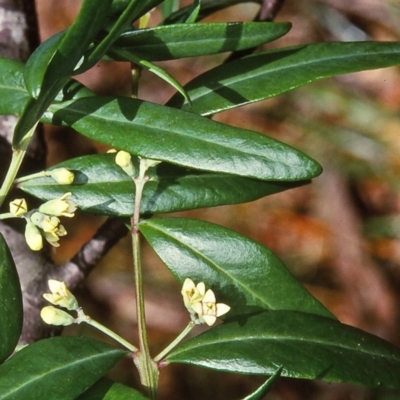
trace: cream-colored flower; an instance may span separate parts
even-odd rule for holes
[[[67,326],[72,324],[75,323],[75,319],[70,315],[64,311],[56,308],[52,306],[46,306],[41,310],[40,315],[44,322],[50,325]]]
[[[230,310],[230,306],[223,303],[216,303],[215,293],[210,289],[208,289],[201,303],[194,303],[193,307],[198,317],[198,323],[205,323],[209,326],[211,326],[215,323],[217,318],[225,314]]]
[[[42,213],[52,216],[56,216],[57,217],[62,216],[71,218],[74,217],[74,213],[77,209],[77,205],[71,200],[67,198],[73,194],[69,192],[59,198],[50,200],[40,206],[38,210]]]
[[[116,164],[122,168],[124,170],[126,174],[132,177],[135,175],[135,169],[131,159],[131,155],[128,152],[124,151],[118,151],[116,154],[115,160]]]
[[[65,283],[57,280],[49,279],[48,283],[51,293],[46,293],[42,295],[46,300],[55,305],[58,305],[65,308],[69,310],[77,310],[79,307],[78,303],[75,297],[68,289]]]
[[[201,282],[196,286],[194,282],[190,278],[186,278],[183,285],[181,292],[183,298],[184,304],[188,311],[192,314],[195,312],[193,308],[193,304],[201,302],[204,296],[205,292],[205,286],[204,282]]]
[[[231,309],[228,305],[221,303],[216,303],[215,293],[209,288],[206,292],[204,281],[196,285],[189,277],[184,282],[181,293],[182,293],[184,304],[191,316],[192,320],[198,324],[205,323],[209,326],[211,326],[215,323],[217,318],[227,313]]]
[[[10,202],[9,207],[11,215],[12,214],[17,217],[22,215],[26,213],[28,210],[27,204],[25,199],[23,198],[19,199],[16,199]]]
[[[36,251],[40,251],[43,247],[43,238],[39,230],[35,224],[28,219],[27,222],[25,229],[25,239],[27,243],[31,250]]]
[[[54,216],[50,216],[37,211],[38,212],[34,212],[31,216],[30,219],[37,227],[41,228],[44,232],[49,233],[55,233],[57,232],[59,228],[60,222],[59,218]]]
[[[73,183],[75,177],[73,172],[65,168],[57,168],[47,172],[58,184],[62,184],[64,185]]]

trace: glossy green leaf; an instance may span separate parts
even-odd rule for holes
[[[103,378],[97,382],[83,394],[76,399],[79,400],[148,400],[148,398],[144,396],[139,392],[129,387],[105,378]]]
[[[24,348],[0,367],[0,391],[2,400],[12,400],[19,399],[30,400],[45,399],[72,400],[85,391],[99,379],[127,353],[121,350],[99,341],[80,337],[55,337],[48,339],[44,339]]]
[[[26,103],[30,98],[30,97],[26,89],[23,77],[24,65],[23,63],[0,57],[0,115],[21,115]],[[54,100],[59,102],[84,97],[94,96],[94,93],[78,82],[74,80],[70,80],[62,89]]]
[[[38,121],[74,72],[76,73],[76,67],[95,37],[102,28],[112,4],[112,0],[104,0],[97,2],[90,0],[84,0],[77,18],[68,30],[62,35],[60,40],[50,41],[50,50],[41,51],[43,46],[49,46],[49,40],[45,42],[32,54],[25,67],[24,76],[26,85],[33,96],[26,106],[15,128],[12,144],[15,149],[20,148],[26,135]],[[52,57],[51,51],[55,51]]]
[[[8,358],[14,350],[18,342],[21,332],[23,319],[22,296],[18,274],[11,254],[5,241],[0,233],[0,308],[1,312],[0,325],[0,364]]]
[[[231,6],[242,3],[256,3],[261,4],[264,0],[210,0],[202,2],[200,11],[197,19],[199,20],[203,19],[213,13],[224,9]],[[190,5],[178,10],[172,14],[167,18],[163,22],[163,24],[183,23],[186,21],[192,10],[192,6]]]
[[[122,34],[115,44],[116,48],[121,48],[137,56],[149,61],[159,61],[180,58],[214,54],[223,52],[234,51],[255,47],[274,40],[286,34],[291,29],[291,23],[286,23],[238,22],[234,23],[181,24],[129,31]]]
[[[334,320],[311,314],[287,311],[270,311],[256,315],[240,318],[236,321],[227,322],[195,337],[174,350],[167,358],[167,362],[175,362],[193,364],[219,370],[252,374],[273,374],[278,366],[283,366],[281,375],[287,377],[350,383],[374,387],[400,388],[400,349],[377,337]]]
[[[201,4],[201,0],[193,0],[192,9],[187,18],[185,21],[185,23],[195,23],[199,15]]]
[[[20,115],[26,103],[30,98],[26,90],[23,78],[23,72],[24,66],[22,63],[9,59],[0,57],[0,115]]]
[[[52,36],[46,40],[38,47],[27,61],[24,70],[24,79],[27,91],[30,96],[37,99],[40,93],[42,85],[50,64],[68,30],[64,30]]]
[[[139,228],[151,246],[177,279],[182,282],[187,278],[191,278],[195,283],[202,281],[216,293],[217,301],[228,304],[231,309],[224,319],[230,319],[238,315],[247,314],[269,309],[276,310],[294,310],[313,313],[334,318],[331,313],[327,310],[298,283],[278,258],[268,249],[244,236],[221,226],[198,220],[179,218],[146,219],[139,224]]]
[[[70,28],[49,38],[38,47],[28,60],[25,67],[24,76],[27,89],[32,97],[38,98],[40,91],[49,92],[57,94],[63,85],[60,86],[59,81],[72,75],[77,65],[98,33],[103,27],[105,21],[111,8],[112,0],[102,0],[100,3],[92,0],[84,0],[79,13]],[[53,89],[57,86],[57,90]]]
[[[92,67],[97,63],[99,59],[105,56],[107,51],[110,47],[126,29],[128,29],[135,19],[143,15],[142,13],[146,13],[147,7],[151,7],[152,4],[157,5],[161,0],[140,0],[118,1],[114,0],[110,12],[111,14],[115,13],[116,9],[119,9],[114,16],[118,17],[111,25],[106,35],[99,40],[94,47],[92,51],[83,62],[82,66],[77,69],[75,73],[80,73]]]
[[[138,66],[146,69],[156,75],[169,84],[179,92],[180,92],[190,105],[190,99],[187,94],[185,90],[179,82],[163,69],[155,64],[137,57],[135,54],[130,52],[126,49],[116,49],[109,52],[109,54],[114,55],[114,59],[126,61],[130,61]]]
[[[365,70],[400,65],[400,42],[332,42],[303,45],[273,50],[252,55],[217,67],[199,76],[187,84],[185,88],[193,103],[190,111],[204,115],[214,114],[235,107],[273,97],[318,79]],[[170,100],[169,105],[189,110],[189,105],[182,102],[181,97],[176,95]]]
[[[145,186],[141,204],[141,212],[145,214],[173,212],[199,208],[233,204],[251,201],[271,194],[276,193],[308,183],[307,181],[289,182],[275,182],[261,181],[224,174],[201,172],[163,163],[147,171],[151,179]],[[51,168],[64,167],[75,172],[75,179],[72,185],[64,186],[57,184],[51,177],[34,179],[21,183],[19,187],[26,192],[45,201],[58,197],[69,191],[73,193],[72,197],[80,209],[97,214],[127,216],[132,215],[134,200],[134,189],[132,180],[114,161],[115,155],[105,154],[101,155],[91,155],[69,160]],[[138,164],[135,160],[136,167],[138,171]]]
[[[179,9],[179,4],[180,0],[164,0],[164,1],[160,6],[160,10],[161,14],[164,19],[171,14]]]
[[[270,376],[264,384],[259,387],[256,391],[249,395],[244,398],[243,400],[259,400],[263,399],[265,395],[269,392],[276,381],[280,376],[282,371],[283,367],[279,367],[274,374]]]
[[[135,20],[147,13],[164,1],[165,0],[139,0],[135,2],[137,3],[137,5],[135,9],[135,11],[132,15],[132,19]],[[117,0],[118,3],[121,0]]]
[[[135,99],[104,97],[99,96],[94,98],[83,98],[75,101],[52,105],[42,121],[58,124],[67,124],[85,136],[136,155],[197,169],[234,174],[264,180],[292,181],[309,179],[322,173],[320,165],[303,153],[287,145],[255,132],[225,125],[199,116],[195,114]]]

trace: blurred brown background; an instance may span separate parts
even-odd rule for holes
[[[276,252],[296,277],[343,322],[371,332],[399,345],[400,241],[400,72],[397,67],[348,75],[333,79],[320,81],[273,99],[219,114],[214,119],[261,132],[304,150],[324,166],[324,173],[309,186],[274,195],[248,204],[192,211],[183,214],[223,225],[245,234]],[[321,41],[400,40],[400,2],[392,0],[306,0],[302,1],[286,0],[276,20],[292,22],[293,27],[289,34],[264,48]],[[111,327],[124,337],[135,342],[135,311],[129,238],[124,238],[103,260],[89,278],[86,289],[79,294],[89,314]],[[143,254],[145,269],[148,323],[152,353],[156,354],[185,327],[189,317],[181,302],[180,288],[150,249],[146,245]],[[265,378],[225,374],[187,366],[172,366],[161,372],[160,399],[241,399],[256,388]],[[371,390],[354,386],[281,379],[266,399],[273,400],[321,399],[326,400],[400,400],[400,393],[381,390]],[[67,158],[98,152],[105,152],[106,148],[64,128],[46,126],[46,139],[49,147],[48,164],[52,165]],[[129,95],[130,77],[129,64],[104,62],[78,78],[98,94]],[[80,6],[80,0],[36,0],[41,37],[45,39],[71,24]],[[78,219],[68,223],[68,235],[54,254],[55,260],[62,262],[74,254],[102,223],[103,218],[80,214]],[[160,64],[182,83],[223,61],[227,55],[164,62]],[[143,70],[138,97],[163,104],[174,91],[155,76]],[[258,11],[258,4],[246,3],[216,14],[208,20],[219,21],[253,20]],[[137,380],[127,360],[125,365],[114,371],[113,378],[133,386]],[[68,330],[66,334],[98,335],[89,328],[80,327],[78,331]],[[160,21],[160,15],[154,11],[149,25],[154,26]]]

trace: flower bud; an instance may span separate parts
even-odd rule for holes
[[[116,155],[115,160],[116,164],[122,168],[125,172],[129,176],[133,177],[135,173],[135,169],[131,160],[131,156],[128,152],[124,151],[118,151]]]
[[[65,193],[61,198],[55,199],[50,200],[43,204],[39,208],[39,212],[57,217],[61,216],[70,217],[70,218],[74,217],[74,213],[77,209],[77,205],[72,201],[67,198],[72,195],[69,191],[69,193]]]
[[[27,222],[25,230],[25,239],[27,243],[31,250],[36,251],[41,250],[43,247],[43,238],[39,230],[35,224],[29,220],[27,220]]]
[[[17,217],[22,215],[26,213],[28,210],[27,204],[25,199],[23,198],[21,199],[16,199],[11,202],[10,203],[9,205],[10,213]]]
[[[49,279],[48,283],[51,293],[47,293],[43,294],[43,297],[52,304],[60,306],[69,310],[77,310],[79,307],[78,303],[75,297],[68,289],[65,283],[60,281]]]
[[[40,315],[44,322],[50,325],[56,325],[67,326],[72,324],[75,323],[75,319],[70,315],[64,311],[56,308],[52,306],[46,306],[41,310]]]
[[[65,185],[70,184],[72,184],[74,180],[74,173],[71,171],[65,168],[57,168],[46,172],[59,184]]]

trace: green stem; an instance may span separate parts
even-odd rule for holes
[[[149,396],[152,400],[157,400],[158,376],[158,369],[157,365],[151,358],[148,344],[146,324],[142,269],[140,247],[140,238],[138,226],[140,215],[140,205],[144,186],[148,179],[145,176],[147,168],[147,159],[140,159],[139,177],[133,179],[136,186],[134,212],[131,222],[131,226],[133,254],[134,271],[136,300],[136,307],[138,324],[139,346],[139,352],[135,353],[134,362],[138,369],[142,385],[146,388]]]
[[[159,362],[161,360],[187,336],[194,327],[196,325],[195,321],[190,321],[190,322],[186,327],[162,352],[160,352],[154,359],[155,362]]]
[[[133,345],[114,332],[98,322],[94,320],[89,316],[84,314],[82,310],[81,309],[78,313],[77,323],[85,322],[86,323],[94,327],[102,332],[108,336],[112,338],[123,346],[130,351],[134,353],[138,351],[138,348],[137,348]]]
[[[21,148],[17,149],[13,149],[12,157],[10,165],[7,172],[6,176],[0,189],[0,208],[13,185],[15,179],[23,160],[26,153],[27,148],[31,138],[33,135],[37,125],[37,122],[25,136]]]
[[[49,174],[47,171],[42,171],[40,172],[39,172],[15,179],[14,182],[16,184],[24,182],[29,180],[38,178],[42,177],[46,177],[50,175]]]
[[[13,214],[9,212],[10,213],[4,213],[0,214],[0,220],[3,220],[11,218],[15,218],[16,216]]]

